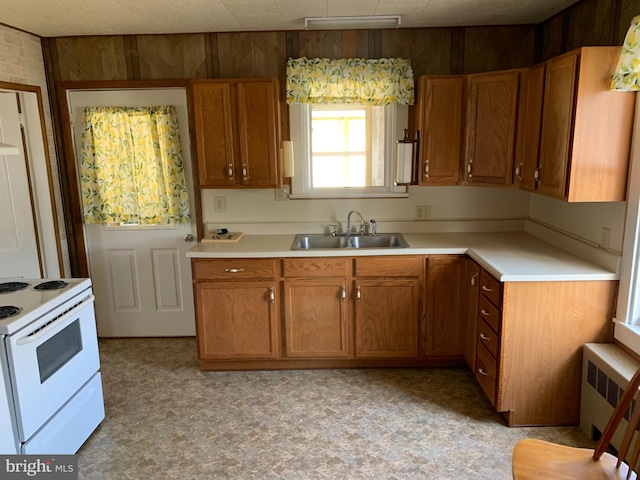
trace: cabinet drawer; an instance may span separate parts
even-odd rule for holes
[[[486,347],[494,358],[497,357],[499,337],[482,318],[478,318],[478,330],[477,341]]]
[[[192,260],[193,278],[197,280],[221,280],[244,279],[250,278],[271,279],[275,278],[275,259],[208,259],[204,260]]]
[[[497,363],[496,359],[492,357],[490,352],[486,349],[484,345],[479,343],[477,347],[477,355],[475,376],[491,403],[495,405],[496,389],[496,381]]]
[[[420,256],[379,256],[375,257],[357,257],[355,260],[355,274],[359,277],[417,277],[421,276],[424,269],[423,260]]]
[[[500,321],[501,313],[485,296],[481,295],[479,299],[478,308],[478,318],[484,320],[495,332],[499,332],[500,328]]]
[[[501,284],[493,277],[489,274],[483,270],[480,276],[480,292],[492,302],[496,307],[501,308]]]
[[[292,258],[283,260],[283,275],[286,277],[305,277],[309,276],[318,277],[343,277],[348,275],[348,268],[350,263],[349,259],[344,257],[334,258],[320,257],[322,258]]]

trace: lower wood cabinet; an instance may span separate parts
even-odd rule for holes
[[[423,280],[423,256],[409,256],[359,257],[355,258],[355,293],[354,298],[355,354],[356,358],[418,358],[418,337],[421,307],[422,303],[420,297]]]
[[[350,281],[347,277],[349,258],[321,258],[305,259],[283,259],[284,276],[283,287],[285,346],[285,355],[289,358],[344,358],[349,355],[348,338],[349,304],[347,291]]]
[[[465,276],[466,268],[466,256],[440,255],[428,257],[427,262],[426,298],[427,309],[426,348],[425,352],[428,358],[463,358],[465,351],[465,330],[467,291]]]
[[[207,363],[224,360],[275,359],[280,357],[280,342],[279,298],[275,276],[275,259],[198,259],[192,261],[192,268],[196,317],[196,327],[199,359],[203,368],[209,368]]]

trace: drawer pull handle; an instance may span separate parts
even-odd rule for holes
[[[483,333],[480,333],[480,338],[484,341],[488,341],[491,339],[488,336]]]
[[[244,269],[242,268],[230,268],[223,270],[228,273],[239,273],[244,272]]]
[[[242,164],[242,168],[243,178],[244,180],[248,180],[247,164]]]
[[[482,290],[486,292],[493,292],[493,289],[488,287],[484,285],[482,285]]]
[[[472,276],[471,281],[471,285],[474,286],[477,278],[478,277],[478,273],[476,273]]]
[[[343,284],[341,287],[341,301],[344,302],[346,301],[346,288]]]
[[[483,309],[482,308],[481,313],[482,315],[487,317],[491,317],[491,314],[487,311]]]
[[[269,289],[269,293],[270,303],[273,304],[275,303],[275,296],[274,287],[270,287]]]
[[[357,303],[360,303],[361,299],[361,295],[360,286],[357,286],[356,293],[356,297]]]
[[[481,368],[478,368],[478,373],[484,376],[488,376],[488,373]]]
[[[234,164],[230,163],[228,165],[228,175],[229,179],[233,179],[233,165]]]

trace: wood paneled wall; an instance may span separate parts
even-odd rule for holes
[[[60,154],[65,151],[56,85],[59,81],[121,81],[172,80],[196,78],[230,78],[253,77],[278,78],[281,82],[283,99],[287,57],[379,58],[384,57],[410,58],[416,79],[423,74],[462,74],[525,67],[581,46],[602,45],[621,45],[634,15],[640,14],[637,0],[583,0],[538,25],[429,28],[386,30],[252,32],[64,37],[42,39],[49,94],[56,135],[56,149]],[[67,174],[64,161],[59,159],[61,184],[65,193],[76,181]],[[65,211],[66,225],[71,235],[75,232],[70,213]],[[284,138],[288,138],[288,115],[282,114]],[[72,273],[77,276],[77,260],[72,257]],[[70,205],[68,197],[64,203]]]

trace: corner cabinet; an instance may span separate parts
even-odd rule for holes
[[[417,116],[417,128],[420,133],[419,162],[419,185],[456,185],[459,180],[461,154],[463,113],[462,111],[464,76],[421,76],[419,82]]]
[[[515,149],[520,70],[507,71],[468,75],[466,129],[465,179],[467,184],[508,185],[513,184],[513,170]]]
[[[197,150],[197,160],[199,183],[200,188],[229,188],[240,187],[273,188],[278,186],[280,181],[279,168],[280,114],[278,81],[274,79],[244,79],[240,80],[195,80],[191,82],[193,97],[193,112]]]
[[[500,282],[485,270],[481,270],[478,303],[475,375],[483,390],[498,412],[503,414],[509,426],[542,425],[576,425],[579,421],[582,368],[582,348],[585,343],[612,341],[612,316],[617,283],[610,281],[558,282]]]
[[[199,359],[204,369],[209,361],[222,360],[275,359],[280,357],[279,298],[275,276],[275,259],[251,259],[207,260],[192,260],[192,268],[196,314],[196,327]]]
[[[626,197],[626,189],[635,100],[635,93],[610,91],[609,86],[620,55],[620,47],[585,47],[552,59],[546,65],[539,159],[536,175],[537,181],[536,189],[539,193],[573,202],[624,201]]]

